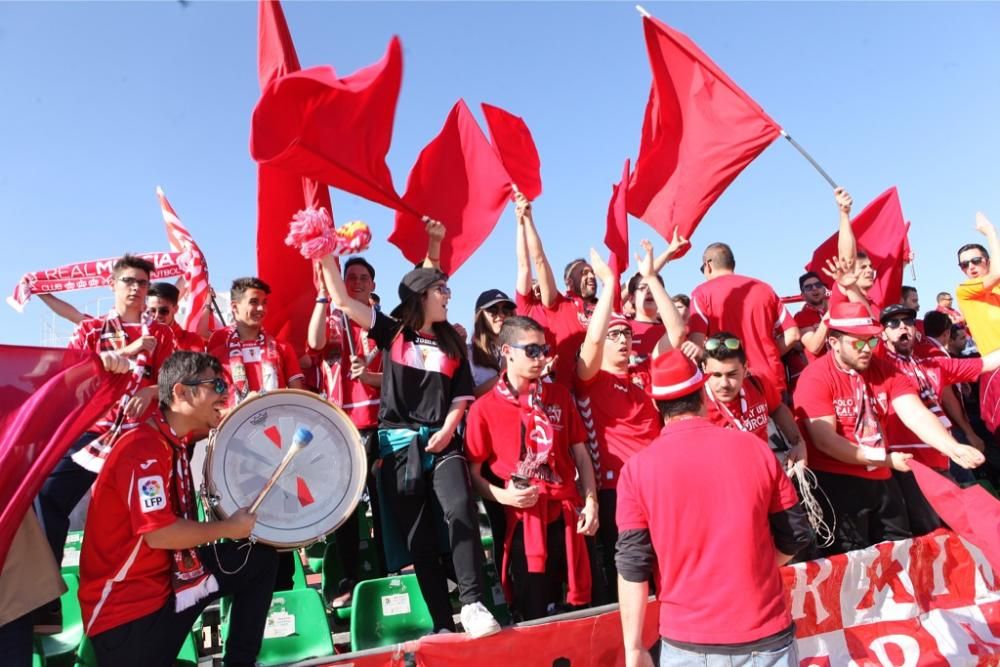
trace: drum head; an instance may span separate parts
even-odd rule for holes
[[[293,458],[258,510],[253,534],[259,541],[281,548],[294,548],[312,543],[332,532],[350,516],[362,496],[367,472],[366,458],[357,429],[341,410],[316,395],[299,390],[278,390],[247,400],[236,408],[223,420],[208,448],[205,464],[205,483],[207,492],[214,500],[216,513],[223,518],[253,503],[288,451],[297,428],[303,426],[313,433],[314,439]]]

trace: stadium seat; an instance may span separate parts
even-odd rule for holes
[[[332,535],[327,540],[323,540],[312,544],[305,548],[305,552],[307,560],[307,564],[311,572],[321,574],[323,570],[325,554],[328,547],[333,538]]]
[[[351,646],[354,651],[390,645],[415,639],[433,632],[433,620],[422,596],[415,574],[359,582],[353,592],[350,632]]]
[[[333,655],[334,651],[332,638],[321,595],[317,590],[309,588],[274,593],[261,648],[256,664],[263,666],[277,665]],[[228,614],[224,617],[222,630],[223,644],[228,636]]]
[[[63,573],[62,577],[67,587],[67,591],[60,597],[63,620],[63,630],[57,634],[41,636],[41,643],[46,665],[72,664],[84,635],[82,616],[78,599],[79,579],[76,573]]]

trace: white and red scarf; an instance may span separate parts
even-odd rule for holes
[[[950,429],[952,425],[951,421],[943,411],[932,383],[918,361],[911,356],[903,356],[886,349],[887,354],[899,368],[904,369],[907,374],[914,378],[917,384],[920,398],[924,404],[938,419],[946,429]]]
[[[515,474],[531,479],[536,479],[549,484],[561,484],[562,481],[549,464],[554,437],[554,431],[542,400],[543,384],[540,380],[531,383],[527,391],[515,396],[505,372],[495,386],[495,391],[505,400],[519,406],[521,425],[521,455]]]
[[[281,362],[276,339],[262,330],[256,339],[245,341],[241,340],[236,325],[230,325],[227,342],[229,360],[229,370],[233,384],[236,405],[242,402],[250,394],[250,387],[243,358],[243,348],[260,348],[262,375],[260,391],[272,391],[279,388],[278,372]]]
[[[742,419],[736,416],[732,413],[724,402],[715,397],[709,385],[705,384],[704,386],[706,394],[726,420],[731,423],[733,427],[741,431],[748,431]],[[748,407],[745,389],[741,387],[739,393],[738,399],[740,403],[741,414],[746,414]]]

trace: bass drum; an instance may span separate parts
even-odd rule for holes
[[[202,492],[215,515],[222,519],[253,503],[286,454],[298,427],[308,428],[315,437],[292,460],[257,511],[253,539],[281,549],[297,548],[319,541],[339,527],[354,511],[363,494],[367,470],[366,457],[358,431],[344,412],[320,397],[306,391],[286,389],[265,393],[247,400],[231,411],[209,439],[204,467],[204,484]]]

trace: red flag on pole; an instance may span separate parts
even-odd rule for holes
[[[907,229],[896,187],[891,187],[866,206],[851,222],[858,249],[867,253],[876,272],[875,282],[868,292],[868,298],[872,304],[881,307],[900,302],[904,268],[909,251]],[[809,264],[805,267],[807,271],[815,271],[828,286],[832,288],[832,282],[821,270],[827,260],[838,255],[838,233],[834,234],[815,250]]]
[[[402,54],[399,38],[394,37],[381,61],[341,79],[331,67],[316,67],[286,74],[267,84],[253,114],[250,150],[253,158],[260,164],[279,168],[355,194],[391,208],[400,208],[400,199],[395,191],[385,157],[390,147],[395,111],[402,79]]]
[[[529,201],[533,201],[542,193],[539,155],[531,133],[523,119],[498,107],[483,103],[481,105],[493,146],[513,182]]]
[[[203,318],[208,318],[208,331],[215,329],[212,312],[206,308],[211,297],[207,266],[203,253],[170,204],[161,188],[157,187],[156,191],[165,225],[168,240],[173,250],[181,253],[181,261],[186,290],[180,304],[185,315],[180,325],[189,332],[198,332]]]
[[[609,267],[615,275],[615,286],[605,286],[604,289],[615,289],[614,310],[618,313],[622,312],[622,302],[620,285],[622,272],[629,266],[629,245],[627,213],[627,190],[630,168],[630,161],[626,159],[621,181],[613,187],[612,196],[609,203],[604,243],[610,252],[609,261]]]
[[[688,239],[710,207],[742,170],[780,135],[780,127],[704,53],[688,37],[653,18],[642,18],[653,81],[644,119],[639,153],[629,186],[628,212],[648,223],[668,241],[675,230]]]
[[[46,478],[72,443],[99,418],[106,413],[125,390],[131,374],[109,375],[97,355],[76,350],[0,345],[0,570],[15,532]]]
[[[511,179],[463,100],[459,100],[449,114],[441,131],[421,152],[409,176],[404,201],[410,209],[443,223],[447,231],[442,245],[440,262],[443,272],[453,274],[485,240],[497,223],[511,193]],[[427,242],[423,221],[415,214],[398,211],[389,241],[398,246],[407,259],[415,263],[422,260],[426,252]]]
[[[264,324],[269,333],[292,344],[300,354],[304,348],[307,328],[315,297],[311,263],[303,258],[297,250],[284,244],[289,224],[295,213],[306,208],[326,208],[332,214],[332,206],[327,188],[297,174],[264,164],[258,164],[258,206],[257,251],[258,276],[271,286],[268,312]],[[261,0],[259,7],[258,71],[261,90],[265,91],[274,80],[299,69],[299,63],[281,7],[278,1]]]

